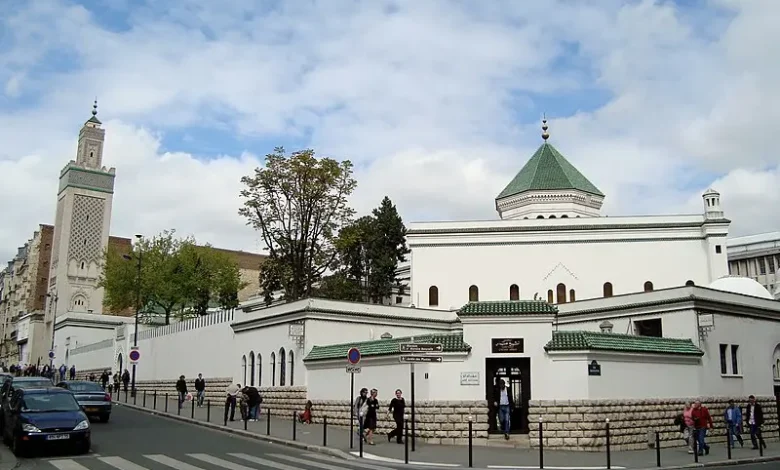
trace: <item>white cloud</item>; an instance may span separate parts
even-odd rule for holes
[[[120,28],[65,0],[22,4],[0,19],[10,36],[0,44],[0,80],[6,94],[0,112],[0,214],[0,259],[9,258],[40,223],[52,223],[58,171],[75,154],[75,136],[97,94],[108,132],[105,164],[118,167],[112,234],[151,234],[170,227],[227,248],[258,249],[258,237],[237,214],[239,179],[262,162],[258,157],[272,149],[249,146],[242,155],[210,156],[161,151],[160,137],[174,130],[198,138],[190,127],[230,129],[239,143],[246,136],[270,142],[304,138],[319,153],[354,160],[360,185],[352,201],[361,210],[369,210],[386,194],[395,200],[407,220],[495,217],[493,199],[539,144],[537,117],[543,108],[551,117],[552,142],[607,195],[605,211],[613,215],[701,210],[700,192],[711,185],[720,191],[734,234],[773,230],[780,226],[778,159],[774,131],[780,119],[780,31],[775,27],[780,1],[712,2],[708,10],[686,11],[668,2],[568,2],[463,4],[441,1],[398,3],[332,1],[294,2],[259,10],[241,2],[216,6],[184,0],[167,4],[164,11],[115,0],[108,11],[114,17],[131,11]],[[577,112],[556,96],[580,96],[596,91],[609,97],[597,110]]]

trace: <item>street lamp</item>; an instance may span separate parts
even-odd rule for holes
[[[139,319],[139,315],[141,307],[141,289],[142,285],[141,280],[142,258],[142,252],[139,244],[137,256],[136,302],[136,308],[134,322],[133,347],[137,349],[137,340]],[[135,397],[136,393],[136,389],[135,385],[136,381],[136,368],[137,364],[132,364],[131,389],[131,396]],[[136,234],[135,237],[139,243],[142,238],[142,234]],[[132,260],[132,257],[128,255],[124,255],[124,259]]]
[[[51,336],[50,355],[49,353],[50,365],[50,370],[53,366],[54,357],[52,353],[53,353],[55,346],[55,335],[56,313],[56,309],[58,301],[58,296],[56,292],[54,294],[50,293],[47,293],[46,296],[49,300],[49,310],[52,314],[51,319],[51,325],[52,331]]]

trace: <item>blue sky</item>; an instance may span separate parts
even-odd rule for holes
[[[227,5],[184,0],[166,2],[53,0],[9,3],[0,15],[0,183],[27,201],[25,205],[0,200],[7,221],[0,229],[0,255],[7,258],[42,223],[52,223],[58,170],[75,154],[75,139],[96,95],[107,132],[106,165],[118,168],[112,234],[153,233],[170,227],[225,248],[257,249],[257,235],[237,216],[239,179],[262,163],[262,156],[280,144],[291,150],[310,146],[319,153],[354,161],[359,185],[352,202],[363,213],[389,194],[407,220],[496,218],[492,200],[539,145],[540,118],[547,113],[553,143],[607,195],[604,212],[610,215],[701,212],[701,192],[711,185],[720,191],[735,234],[774,230],[780,225],[780,175],[773,133],[780,118],[780,33],[770,20],[780,14],[780,2],[765,0],[545,2],[395,1],[314,0],[303,2],[262,2],[238,0]]]

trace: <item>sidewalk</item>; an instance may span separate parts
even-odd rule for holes
[[[293,440],[314,446],[323,446],[349,453],[357,457],[359,453],[359,442],[356,436],[350,449],[350,430],[330,425],[326,430],[323,424],[304,425],[299,423],[293,424],[292,414],[289,419],[271,416],[269,426],[267,410],[263,409],[259,421],[246,423],[246,430],[254,434],[269,435],[278,439]],[[473,464],[475,468],[526,467],[524,468],[539,468],[539,449],[525,449],[474,445],[472,449]],[[410,464],[438,464],[442,467],[468,467],[468,446],[433,445],[417,441],[415,451],[409,453]],[[544,464],[546,468],[559,467],[594,469],[607,467],[607,452],[544,451]],[[386,435],[377,435],[374,440],[376,445],[364,445],[364,458],[387,463],[404,463],[404,445],[388,442]],[[611,468],[639,469],[656,468],[656,450],[611,452]],[[206,406],[192,410],[191,402],[186,402],[179,416],[205,422],[209,417],[212,424],[223,425],[224,407],[212,403],[210,414]],[[678,467],[694,464],[694,456],[687,453],[684,447],[661,449],[661,462],[663,467]],[[712,444],[710,455],[699,458],[699,464],[728,461],[725,443]],[[750,449],[749,438],[745,448],[735,448],[732,453],[732,460],[760,460],[759,451]],[[775,439],[769,442],[764,454],[764,459],[780,460],[780,445]],[[174,416],[178,415],[176,400],[170,399],[168,403],[167,413]],[[165,414],[165,400],[158,396],[156,411]],[[245,423],[238,420],[227,424],[229,428],[243,430]],[[151,397],[147,396],[145,409],[154,410]],[[142,408],[142,396],[139,392],[135,407]],[[124,406],[124,394],[116,404]],[[777,436],[775,431],[766,435],[770,438]],[[132,405],[133,401],[131,397],[127,405]]]

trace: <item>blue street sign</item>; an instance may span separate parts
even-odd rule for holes
[[[359,363],[361,359],[361,355],[360,351],[356,348],[350,348],[347,355],[347,360],[348,358],[349,363],[355,365]]]

